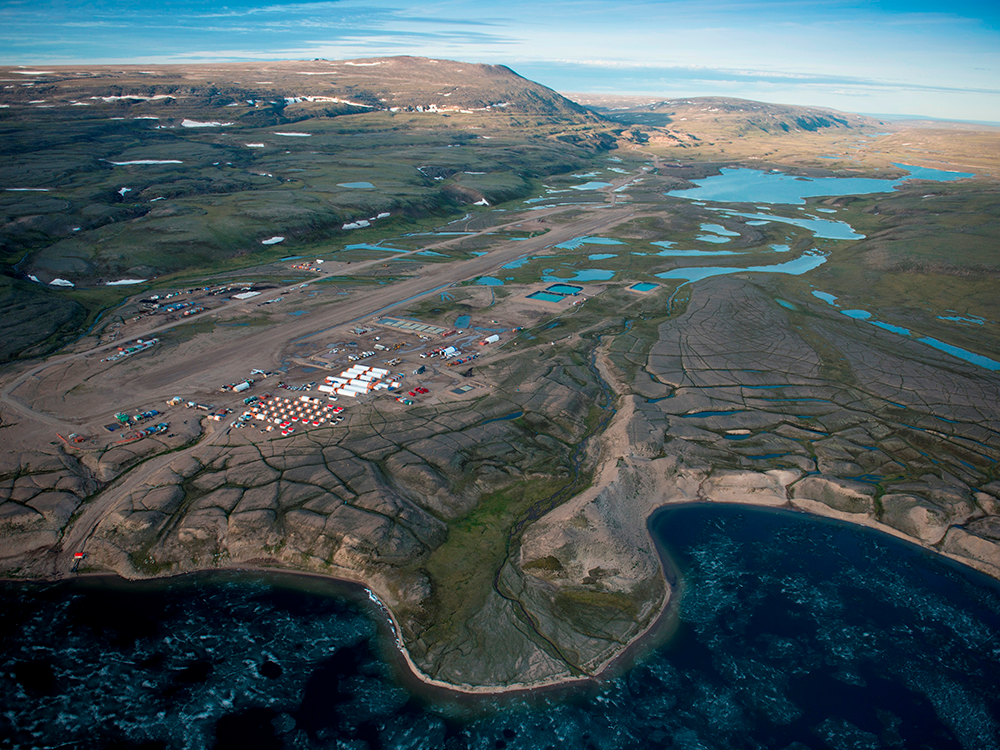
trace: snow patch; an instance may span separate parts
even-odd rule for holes
[[[245,146],[251,148],[264,148],[266,144],[262,143],[246,143]]]
[[[262,245],[272,245],[280,243],[284,241],[286,237],[280,236],[275,236],[268,239],[262,241]]]
[[[116,166],[135,165],[151,165],[174,164],[181,164],[184,162],[180,160],[158,160],[146,159],[144,160],[134,160],[118,162],[113,161],[108,163]]]
[[[48,283],[49,285],[63,287],[73,287],[76,285],[74,283],[63,279],[57,278]]]
[[[125,95],[121,96],[108,96],[102,97],[94,96],[89,98],[92,100],[101,100],[107,102],[111,102],[127,100],[140,101],[152,101],[170,99],[174,99],[175,97],[168,95],[142,96],[141,95]]]
[[[181,123],[182,127],[191,128],[222,127],[231,126],[233,122],[220,122],[216,121],[206,122],[197,121],[188,119],[184,119]]]
[[[312,133],[296,132],[275,132],[272,134],[278,136],[291,137],[311,137]]]
[[[105,286],[134,285],[144,283],[149,279],[121,279],[121,280],[106,282]]]

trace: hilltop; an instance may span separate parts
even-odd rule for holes
[[[7,105],[118,105],[126,109],[155,107],[173,109],[183,106],[230,107],[229,119],[260,124],[265,112],[277,123],[319,113],[328,115],[367,111],[454,112],[482,112],[495,109],[511,113],[593,119],[588,110],[540,84],[524,79],[506,66],[467,63],[416,57],[388,57],[375,59],[291,61],[189,65],[127,66],[56,66],[39,69],[0,66],[0,76],[9,80],[23,75],[24,84],[5,89],[0,97]]]

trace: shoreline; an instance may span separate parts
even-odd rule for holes
[[[311,594],[342,597],[369,611],[376,629],[378,645],[397,682],[420,698],[453,705],[463,700],[482,698],[501,698],[510,700],[599,687],[601,683],[624,673],[651,651],[669,642],[679,622],[679,608],[684,589],[684,580],[679,566],[651,529],[654,520],[664,512],[688,506],[741,506],[806,516],[821,522],[829,522],[847,527],[862,527],[890,536],[924,552],[943,558],[960,568],[968,568],[1000,582],[1000,572],[986,564],[939,550],[869,518],[847,518],[800,509],[790,504],[780,506],[734,501],[686,501],[660,503],[646,518],[645,527],[656,548],[667,592],[650,624],[589,675],[557,677],[530,683],[513,683],[502,686],[478,686],[453,684],[428,676],[414,661],[400,635],[401,629],[394,613],[365,581],[345,575],[331,575],[268,565],[260,561],[241,565],[193,570],[162,576],[128,578],[113,571],[88,571],[69,576],[51,576],[28,578],[0,577],[0,583],[38,585],[94,581],[112,582],[122,587],[135,583],[166,584],[188,578],[252,574],[314,582],[343,590],[322,592],[306,586],[294,587]],[[464,707],[481,710],[482,706]]]

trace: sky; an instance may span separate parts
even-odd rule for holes
[[[652,97],[731,96],[778,103],[828,107],[850,112],[906,115],[1000,123],[1000,2],[909,0],[621,0],[282,0],[211,3],[198,0],[0,0],[0,63],[18,65],[109,63],[180,63],[322,58],[327,59],[411,55],[508,65],[518,73],[561,92],[647,95]]]

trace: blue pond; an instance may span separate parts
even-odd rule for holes
[[[811,218],[786,217],[770,214],[761,214],[741,213],[733,211],[725,210],[724,213],[757,220],[747,222],[748,225],[762,225],[772,221],[781,223],[785,223],[806,228],[818,238],[850,240],[864,239],[865,235],[858,233],[847,223],[825,219]]]
[[[467,328],[470,324],[471,320],[471,316],[467,315],[461,315],[455,320],[454,327],[461,329]]]
[[[957,316],[938,316],[938,319],[953,322],[980,325],[984,325],[986,320],[976,317],[965,317],[955,315]]]
[[[573,190],[588,191],[598,190],[605,187],[610,187],[611,183],[596,181],[591,181],[583,184],[570,186]]]
[[[683,579],[671,639],[622,676],[571,693],[539,693],[514,703],[485,698],[448,704],[438,696],[408,693],[379,654],[381,614],[358,589],[294,576],[235,574],[134,582],[85,579],[54,585],[5,584],[0,590],[0,688],[5,696],[0,731],[11,747],[356,748],[461,750],[571,748],[606,750],[725,748],[933,748],[937,750],[997,750],[1000,706],[1000,587],[994,580],[884,534],[802,514],[724,505],[671,507],[652,518],[649,529],[670,555],[664,562],[669,574]]]
[[[582,291],[583,287],[563,284],[555,284],[546,288],[545,291],[556,294],[563,295],[574,295]]]
[[[484,276],[486,277],[479,277],[475,283],[479,285],[494,286],[498,286],[503,285],[503,281],[494,277]]]
[[[514,269],[522,267],[528,263],[530,259],[528,258],[522,258],[513,261],[509,263],[502,266],[503,269]]]
[[[551,273],[556,269],[544,269],[541,279],[546,282],[571,281],[578,281],[582,282],[591,281],[604,281],[613,279],[615,272],[611,270],[591,269],[585,269],[576,271],[572,277],[565,279],[555,276]]]
[[[588,260],[601,260],[613,258],[618,256],[616,254],[606,253],[597,253],[588,255]]]
[[[522,411],[518,411],[499,417],[489,419],[484,421],[482,424],[486,424],[499,421],[510,421],[521,417],[525,413]]]
[[[716,276],[750,272],[781,273],[793,275],[800,275],[817,267],[826,261],[826,257],[818,254],[806,253],[798,258],[784,263],[764,266],[752,266],[744,268],[732,267],[700,267],[678,268],[662,273],[655,274],[658,278],[667,279],[681,279],[688,283]]]
[[[838,306],[836,303],[837,297],[831,294],[819,291],[812,291],[812,296],[816,297],[824,301],[828,304],[832,306]]]
[[[585,244],[606,245],[623,245],[623,242],[611,239],[598,237],[583,236],[555,245],[555,248],[572,250],[576,249]]]
[[[360,181],[358,182],[341,183],[337,185],[341,187],[353,189],[370,189],[375,187],[372,183],[364,181]]]
[[[540,291],[527,295],[527,298],[550,302],[561,302],[565,299],[564,295],[555,294],[543,291]]]
[[[741,254],[739,251],[717,250],[678,249],[671,248],[667,248],[654,254],[663,257],[699,257],[722,256],[729,256]],[[659,243],[650,243],[653,244],[661,244]]]
[[[644,292],[648,292],[658,288],[659,285],[652,283],[645,282],[641,282],[629,287],[635,291]]]
[[[385,246],[369,244],[365,243],[346,245],[344,250],[372,250],[397,253],[408,251],[402,249]]]
[[[897,180],[862,178],[802,178],[776,172],[767,172],[746,168],[720,170],[722,174],[692,181],[699,186],[693,189],[668,191],[667,195],[695,200],[720,202],[782,204],[804,204],[807,197],[853,195],[890,192],[898,185],[909,179],[920,179],[947,181],[973,177],[971,173],[951,172],[896,164],[910,173],[908,177]]]
[[[726,229],[723,225],[710,223],[702,223],[700,225],[701,231],[710,232],[728,237],[736,237],[740,236],[740,233]]]

